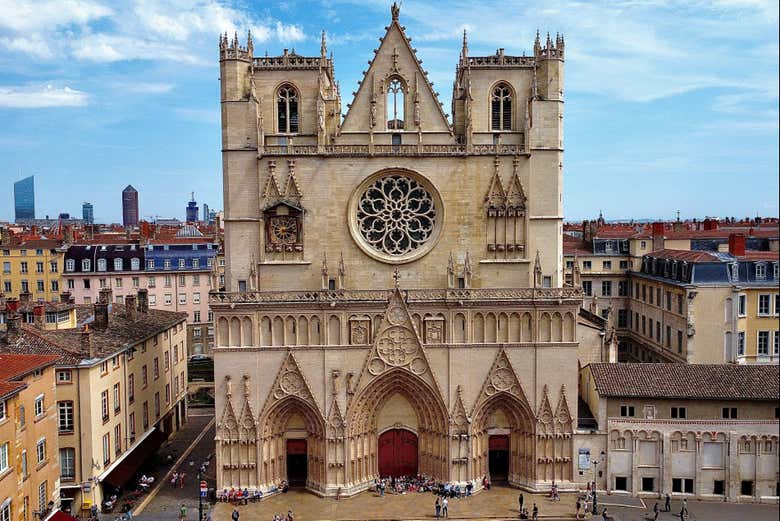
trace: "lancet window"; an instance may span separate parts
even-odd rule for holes
[[[494,87],[491,96],[491,130],[511,130],[512,126],[512,92],[509,86],[505,83],[500,83]]]
[[[298,91],[291,84],[284,84],[279,88],[277,98],[278,133],[297,133],[299,130],[299,117],[298,113],[299,99]]]
[[[392,77],[388,82],[387,87],[387,97],[386,101],[387,115],[387,130],[403,129],[404,125],[405,111],[404,112],[405,102],[405,91],[404,84],[400,78],[396,77]]]

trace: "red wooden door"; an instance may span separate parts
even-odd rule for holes
[[[383,433],[379,438],[378,445],[379,473],[382,477],[393,476],[416,475],[418,464],[418,442],[417,437],[413,432],[403,429],[391,429]]]

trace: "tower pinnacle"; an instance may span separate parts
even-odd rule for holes
[[[398,23],[400,11],[400,6],[395,2],[394,2],[391,7],[392,22],[393,21]]]

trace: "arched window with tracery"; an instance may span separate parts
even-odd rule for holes
[[[289,84],[284,84],[279,88],[277,98],[278,132],[283,133],[297,133],[299,130],[299,123],[298,110],[299,98],[297,89]]]
[[[491,130],[511,130],[512,126],[512,92],[509,86],[505,83],[500,83],[494,87],[491,96]]]
[[[388,81],[387,88],[386,111],[387,109],[387,129],[403,129],[404,125],[405,111],[404,112],[405,102],[405,95],[404,84],[401,79],[397,77],[393,77]]]

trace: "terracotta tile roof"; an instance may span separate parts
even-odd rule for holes
[[[771,261],[780,261],[780,252],[774,251],[758,251],[750,250],[745,252],[745,256],[739,256],[738,259],[748,261],[758,261],[762,260]]]
[[[682,260],[692,263],[703,262],[718,262],[722,259],[711,253],[703,251],[687,250],[681,250],[663,249],[648,253],[647,256],[658,258]]]
[[[592,254],[592,243],[587,242],[580,239],[564,233],[563,236],[563,250],[565,255],[582,254]]]
[[[18,392],[26,387],[25,383],[20,381],[12,382],[4,382],[0,381],[0,399],[5,399]]]
[[[776,365],[689,364],[681,363],[594,363],[589,366],[593,375],[597,391],[601,396],[622,397],[669,398],[713,400],[780,400],[780,366]]]
[[[0,353],[0,381],[8,381],[28,374],[36,370],[54,364],[59,357],[50,355],[18,354]]]
[[[136,320],[130,320],[123,307],[110,313],[108,329],[93,328],[89,323],[96,358],[105,358],[133,344],[161,333],[186,319],[188,313],[157,310],[150,310],[146,313],[138,312]],[[76,328],[61,330],[40,330],[30,325],[23,325],[21,332],[9,340],[0,338],[0,352],[7,352],[46,355],[57,355],[59,359],[58,365],[75,365],[88,358],[88,354],[81,349],[81,328]]]

